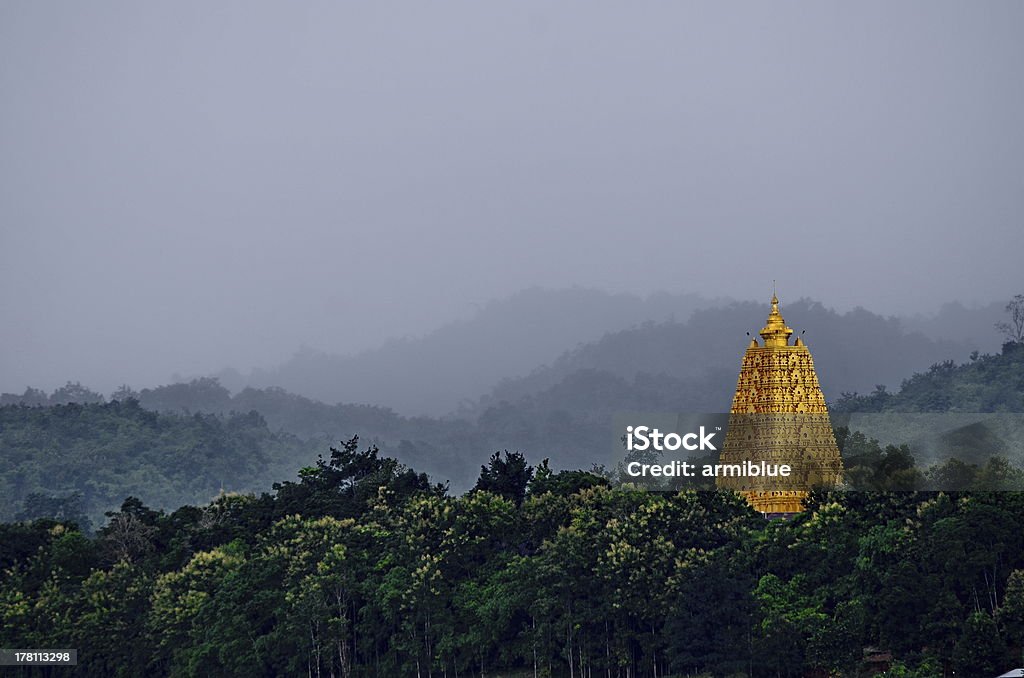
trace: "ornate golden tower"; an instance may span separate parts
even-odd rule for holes
[[[718,486],[739,491],[755,509],[767,514],[795,513],[803,510],[802,502],[811,487],[836,486],[842,479],[842,462],[809,350],[799,336],[791,346],[788,340],[794,331],[787,326],[779,311],[777,297],[773,294],[768,322],[760,332],[764,345],[753,338],[744,355],[730,414],[728,429],[719,464],[765,463],[769,465],[790,465],[791,476],[718,477]]]

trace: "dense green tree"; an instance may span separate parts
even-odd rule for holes
[[[1024,570],[1017,569],[1013,571],[1007,580],[1003,602],[997,613],[997,619],[1004,635],[1010,643],[1011,654],[1015,659],[1024,660],[1022,653],[1024,649]]]
[[[48,400],[49,404],[54,405],[65,405],[70,403],[87,404],[101,403],[105,400],[101,394],[89,389],[78,382],[67,382],[66,385],[55,390],[50,396]]]
[[[392,458],[381,457],[377,446],[371,446],[364,450],[359,450],[359,437],[353,437],[336,448],[330,447],[331,456],[328,461],[319,456],[316,466],[303,468],[299,473],[299,483],[288,481],[274,485],[277,495],[277,514],[281,516],[297,513],[320,516],[329,515],[341,518],[359,516],[369,510],[371,502],[382,492],[404,498],[420,492],[445,493],[445,488],[440,485],[432,485],[425,474],[415,472]]]
[[[850,432],[844,426],[837,430],[837,443],[843,456],[847,485],[854,490],[885,491],[909,491],[921,488],[924,483],[922,472],[916,467],[913,454],[907,445],[886,445],[883,449],[878,440],[868,438],[860,431]]]
[[[491,492],[504,497],[520,505],[524,500],[528,486],[533,477],[533,468],[529,466],[524,456],[519,452],[509,452],[505,450],[503,459],[500,452],[495,452],[491,457],[487,465],[482,465],[479,478],[473,489]]]
[[[957,642],[953,658],[956,675],[968,678],[988,678],[999,674],[1006,666],[1007,655],[1005,647],[1000,639],[996,623],[990,615],[983,612],[975,612],[967,618],[962,636]]]
[[[527,489],[530,495],[538,495],[550,492],[564,496],[575,494],[581,490],[598,486],[609,486],[609,480],[598,473],[578,470],[564,470],[556,472],[550,468],[549,459],[544,459],[536,468],[534,476],[529,482]]]

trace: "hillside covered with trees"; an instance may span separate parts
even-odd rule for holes
[[[934,364],[927,370],[905,379],[897,392],[891,392],[882,385],[869,394],[845,393],[831,405],[832,411],[840,412],[1024,412],[1024,342],[1007,342],[999,353],[980,355],[975,351],[968,362],[957,365],[951,359]]]
[[[308,463],[333,440],[358,433],[389,455],[460,492],[472,486],[480,458],[498,450],[519,450],[535,463],[547,457],[555,469],[588,469],[612,459],[610,424],[614,415],[625,411],[694,412],[727,409],[736,369],[707,370],[703,376],[679,377],[663,374],[640,374],[630,378],[594,368],[572,371],[551,385],[516,399],[483,404],[471,416],[442,418],[404,417],[384,407],[347,404],[328,405],[275,388],[245,389],[234,395],[212,377],[135,392],[126,387],[110,395],[111,400],[78,384],[70,384],[49,394],[30,388],[20,395],[4,394],[0,408],[0,486],[11,500],[0,511],[3,519],[82,514],[96,521],[128,495],[146,496],[148,504],[164,509],[207,500],[221,491],[264,490]],[[898,392],[880,388],[865,396],[847,392],[830,405],[834,413],[909,412],[1024,412],[1024,348],[1011,341],[997,354],[974,355],[960,366],[946,360],[905,380]],[[1017,466],[1024,461],[1018,451],[995,448]],[[962,461],[984,466],[986,458],[959,455]]]
[[[127,495],[145,496],[151,505],[173,507],[188,503],[205,503],[222,491],[251,491],[269,488],[272,479],[294,474],[296,468],[315,459],[314,449],[291,434],[271,431],[261,415],[254,411],[232,415],[162,413],[144,409],[135,399],[105,403],[71,403],[46,406],[7,405],[0,408],[0,494],[5,498],[0,508],[0,521],[46,517],[74,518],[83,527],[102,519],[103,511],[117,507]]]

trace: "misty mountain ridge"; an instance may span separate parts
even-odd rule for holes
[[[767,314],[767,302],[710,302],[694,295],[660,293],[645,298],[576,288],[559,290],[533,288],[488,304],[470,318],[444,326],[423,337],[402,339],[352,356],[337,356],[306,350],[274,370],[255,370],[246,377],[231,369],[215,375],[220,384],[204,379],[141,390],[142,405],[164,411],[246,412],[264,390],[280,390],[304,401],[292,405],[307,412],[327,403],[363,403],[340,405],[358,420],[372,407],[377,419],[427,410],[431,415],[475,419],[490,406],[565,389],[562,382],[581,383],[599,374],[639,386],[646,380],[659,398],[640,397],[631,387],[619,390],[624,409],[638,409],[627,398],[638,397],[646,405],[681,406],[683,402],[706,411],[726,409],[741,355]],[[842,314],[808,298],[781,304],[786,319],[811,347],[826,396],[831,401],[848,392],[869,393],[879,384],[892,387],[908,376],[945,360],[964,360],[974,350],[994,350],[1000,341],[991,324],[1005,313],[1001,301],[972,309],[955,302],[944,304],[934,316],[886,317],[858,308]],[[51,395],[30,388],[21,396],[6,394],[4,402],[38,404],[97,401],[103,397],[71,382]],[[298,434],[328,433],[337,419],[333,411],[318,424],[308,421]],[[672,382],[686,397],[664,399]],[[285,423],[270,416],[271,426]]]
[[[1001,339],[998,333],[993,331],[994,324],[1006,320],[1006,300],[1002,300],[980,305],[966,305],[958,301],[945,302],[934,314],[916,314],[900,317],[901,324],[909,333],[920,332],[926,336],[959,342],[973,346],[975,350],[985,353],[999,351]]]
[[[707,382],[706,376],[713,373],[734,375],[724,384],[730,394],[743,352],[768,315],[768,304],[756,302],[736,302],[722,307],[697,309],[686,322],[649,323],[612,333],[564,353],[550,365],[541,366],[525,377],[504,380],[478,402],[477,410],[502,401],[512,402],[553,387],[571,375],[584,370],[596,370],[629,380],[641,374],[660,375],[677,380]],[[780,307],[789,325],[807,342],[815,358],[819,379],[827,398],[838,398],[842,393],[871,391],[876,385],[897,386],[904,377],[948,359],[963,360],[980,345],[968,338],[953,340],[916,331],[907,331],[903,320],[895,317],[885,318],[860,307],[842,314],[810,299],[800,299]],[[992,339],[984,344],[985,349],[999,347],[998,337],[992,327],[988,308],[972,311],[958,305],[947,307],[960,318],[975,318],[973,336]],[[721,389],[713,389],[714,397],[703,399],[707,411],[725,411],[730,401],[721,399]],[[939,330],[947,325],[940,317],[927,322]]]
[[[660,292],[644,297],[579,288],[557,289],[532,288],[487,304],[469,318],[445,325],[423,336],[393,340],[377,348],[350,355],[336,355],[306,348],[276,368],[256,368],[244,375],[233,368],[215,374],[231,392],[252,388],[278,387],[325,403],[353,402],[383,405],[407,415],[441,416],[453,413],[471,417],[489,403],[512,400],[552,386],[577,369],[598,369],[629,379],[640,373],[662,374],[685,379],[719,368],[735,371],[747,341],[746,332],[755,334],[767,312],[767,303],[705,299],[693,294]],[[841,314],[814,300],[800,299],[782,306],[790,324],[805,335],[821,367],[822,384],[830,398],[849,391],[866,392],[881,384],[894,387],[903,378],[940,360],[963,359],[973,350],[998,350],[999,340],[991,325],[1003,314],[1001,301],[972,309],[958,302],[945,303],[936,314],[888,318],[860,308]]]
[[[408,415],[441,416],[462,407],[470,407],[501,380],[527,375],[539,365],[550,363],[567,350],[584,342],[594,341],[606,334],[646,322],[685,321],[694,310],[726,302],[706,299],[694,294],[658,292],[644,297],[582,288],[546,289],[534,287],[484,305],[469,318],[450,323],[420,337],[395,339],[377,348],[350,355],[337,355],[306,348],[276,368],[255,368],[246,375],[232,368],[215,374],[228,389],[237,392],[246,387],[278,387],[325,402],[358,402],[385,405]]]

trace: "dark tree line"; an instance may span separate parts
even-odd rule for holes
[[[136,499],[126,500],[89,539],[72,522],[49,519],[0,525],[0,647],[76,647],[81,675],[252,675],[419,676],[492,675],[499,671],[556,676],[750,675],[755,676],[854,675],[864,664],[865,651],[892,653],[893,676],[991,676],[1020,661],[1024,626],[1024,493],[849,492],[812,495],[806,512],[791,520],[767,522],[733,494],[689,491],[673,494],[609,488],[604,479],[584,472],[531,468],[519,454],[494,455],[481,472],[478,488],[457,498],[410,469],[352,440],[267,494],[225,495],[204,506],[186,506],[170,513],[151,510]]]

